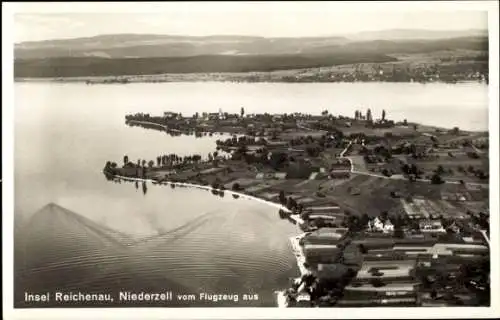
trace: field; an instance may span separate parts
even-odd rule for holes
[[[379,54],[363,54],[350,53],[333,55],[295,55],[289,54],[285,55],[261,56],[214,55],[183,57],[128,58],[111,59],[94,57],[80,58],[58,58],[23,60],[15,60],[14,73],[16,78],[42,78],[75,77],[113,76],[140,75],[149,75],[173,73],[202,73],[268,71],[304,68],[371,62],[384,62],[393,61],[397,59]]]
[[[346,135],[361,133],[364,133],[365,135],[383,137],[390,135],[390,136],[405,137],[413,137],[417,135],[413,127],[407,126],[397,126],[390,128],[370,128],[365,126],[364,124],[353,122],[350,127],[341,128],[341,131]]]
[[[411,157],[406,157],[408,164],[415,164],[418,168],[424,172],[423,176],[431,176],[438,167],[442,165],[443,171],[440,175],[446,180],[463,180],[467,182],[487,182],[481,180],[477,177],[474,174],[471,170],[481,170],[487,174],[489,171],[489,160],[487,156],[481,155],[480,158],[476,159],[470,157],[463,152],[451,152],[452,156],[450,157],[447,152],[438,152],[430,155],[432,158],[428,160],[414,159]]]
[[[396,180],[364,175],[353,175],[352,179],[325,189],[326,195],[341,206],[351,210],[355,213],[362,214],[366,213],[370,216],[379,216],[383,211],[387,211],[391,214],[406,214],[405,203],[411,202],[429,207],[428,211],[434,215],[445,214],[450,216],[463,214],[468,210],[477,211],[478,208],[487,209],[488,189],[468,190],[467,186],[456,184],[433,185],[428,182],[410,182],[406,180]],[[466,196],[464,201],[457,200],[457,195],[462,196]],[[443,195],[452,194],[456,197],[447,199]]]

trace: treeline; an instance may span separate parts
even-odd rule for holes
[[[318,67],[349,64],[375,62],[379,63],[395,61],[398,59],[384,55],[347,53],[332,55],[298,55],[234,56],[213,55],[207,56],[181,57],[153,58],[134,58],[110,59],[93,57],[79,58],[62,58],[15,60],[14,67],[14,77],[19,78],[35,78],[109,76],[134,75],[146,75],[170,73],[199,73],[268,71]]]

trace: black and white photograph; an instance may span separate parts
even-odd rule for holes
[[[269,2],[47,3],[10,4],[10,27],[2,26],[3,40],[9,35],[9,56],[3,56],[3,86],[2,129],[3,249],[10,271],[4,271],[4,302],[15,319],[16,312],[39,319],[55,309],[74,319],[92,311],[138,318],[147,318],[148,312],[176,318],[189,311],[191,317],[223,316],[221,309],[236,317],[351,317],[408,317],[422,311],[435,317],[445,314],[471,318],[481,315],[498,315],[498,1],[401,2]]]

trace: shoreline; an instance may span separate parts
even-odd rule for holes
[[[129,177],[113,174],[113,177],[129,181],[147,182],[151,182],[152,184],[167,185],[183,186],[195,188],[208,191],[222,191],[225,193],[227,192],[232,195],[236,195],[242,198],[250,200],[254,200],[264,204],[269,205],[286,212],[291,213],[292,211],[281,204],[277,203],[250,195],[244,193],[226,189],[226,190],[215,189],[210,186],[206,186],[197,184],[182,182],[177,182],[165,180],[160,182],[154,179],[140,178]],[[305,222],[299,218],[295,219],[299,224]]]
[[[83,77],[45,78],[41,77],[19,78],[14,78],[14,83],[21,83],[25,82],[34,83],[84,83],[90,85],[124,85],[136,83],[147,83],[151,84],[168,83],[207,83],[211,82],[220,83],[288,83],[292,84],[315,83],[385,83],[418,84],[422,85],[431,84],[447,84],[451,85],[458,84],[482,84],[489,85],[489,83],[481,80],[470,80],[444,81],[440,80],[426,81],[401,81],[379,80],[371,80],[343,81],[339,80],[323,81],[304,79],[306,80],[288,81],[281,79],[270,80],[268,79],[261,79],[257,80],[249,79],[253,75],[249,74],[238,75],[242,78],[232,79],[230,78],[239,76],[227,75],[220,77],[214,75],[194,74],[162,74],[160,75],[143,75],[139,76],[133,75],[109,76]],[[165,77],[161,79],[155,79],[158,77]]]
[[[155,126],[159,127],[167,131],[182,133],[186,133],[182,131],[177,129],[169,129],[168,126],[158,123],[148,121],[136,120],[126,120],[126,123],[141,125],[141,124]],[[431,125],[425,125],[421,123],[412,122],[407,125],[415,125],[426,128],[428,130],[422,131],[424,135],[428,135],[430,131],[431,132],[436,130],[445,131],[452,130],[453,128]],[[301,123],[297,123],[297,128],[308,131],[321,132],[325,134],[329,132],[321,129],[313,129],[303,125]],[[474,134],[485,134],[490,132],[487,130],[462,130],[462,131],[469,134],[473,133]]]
[[[290,214],[287,220],[293,220],[298,229],[302,231],[299,227],[306,222],[297,215],[291,215],[292,211],[286,207],[280,204],[243,193],[230,190],[223,190],[224,194],[226,191],[232,195],[236,195],[247,200],[251,200],[280,209]],[[299,242],[307,234],[303,232],[295,236],[291,236],[289,239],[294,257],[295,257],[299,273],[298,277],[300,278],[310,271],[303,265],[306,261],[305,256]],[[220,191],[219,189],[215,189],[210,186],[205,186],[196,184],[180,182],[164,181],[160,182],[153,179],[135,178],[117,175],[113,175],[113,177],[129,181],[151,182],[153,184],[164,185],[166,186],[170,184],[183,187],[182,186],[195,188],[203,190],[211,191],[215,190]],[[275,291],[278,307],[286,307],[289,305],[286,301],[285,293],[286,289],[285,289]]]

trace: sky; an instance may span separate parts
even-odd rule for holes
[[[434,2],[431,10],[429,5],[416,2],[411,5],[398,2],[372,4],[368,3],[298,2],[282,2],[266,3],[262,2],[204,3],[199,2],[171,3],[102,3],[97,5],[88,3],[44,4],[25,4],[17,9],[14,18],[14,42],[18,42],[95,36],[100,34],[139,33],[201,36],[212,35],[249,35],[269,37],[321,36],[344,35],[366,31],[372,31],[388,29],[418,29],[443,30],[487,29],[488,24],[487,12],[482,8],[466,2],[441,7]]]

